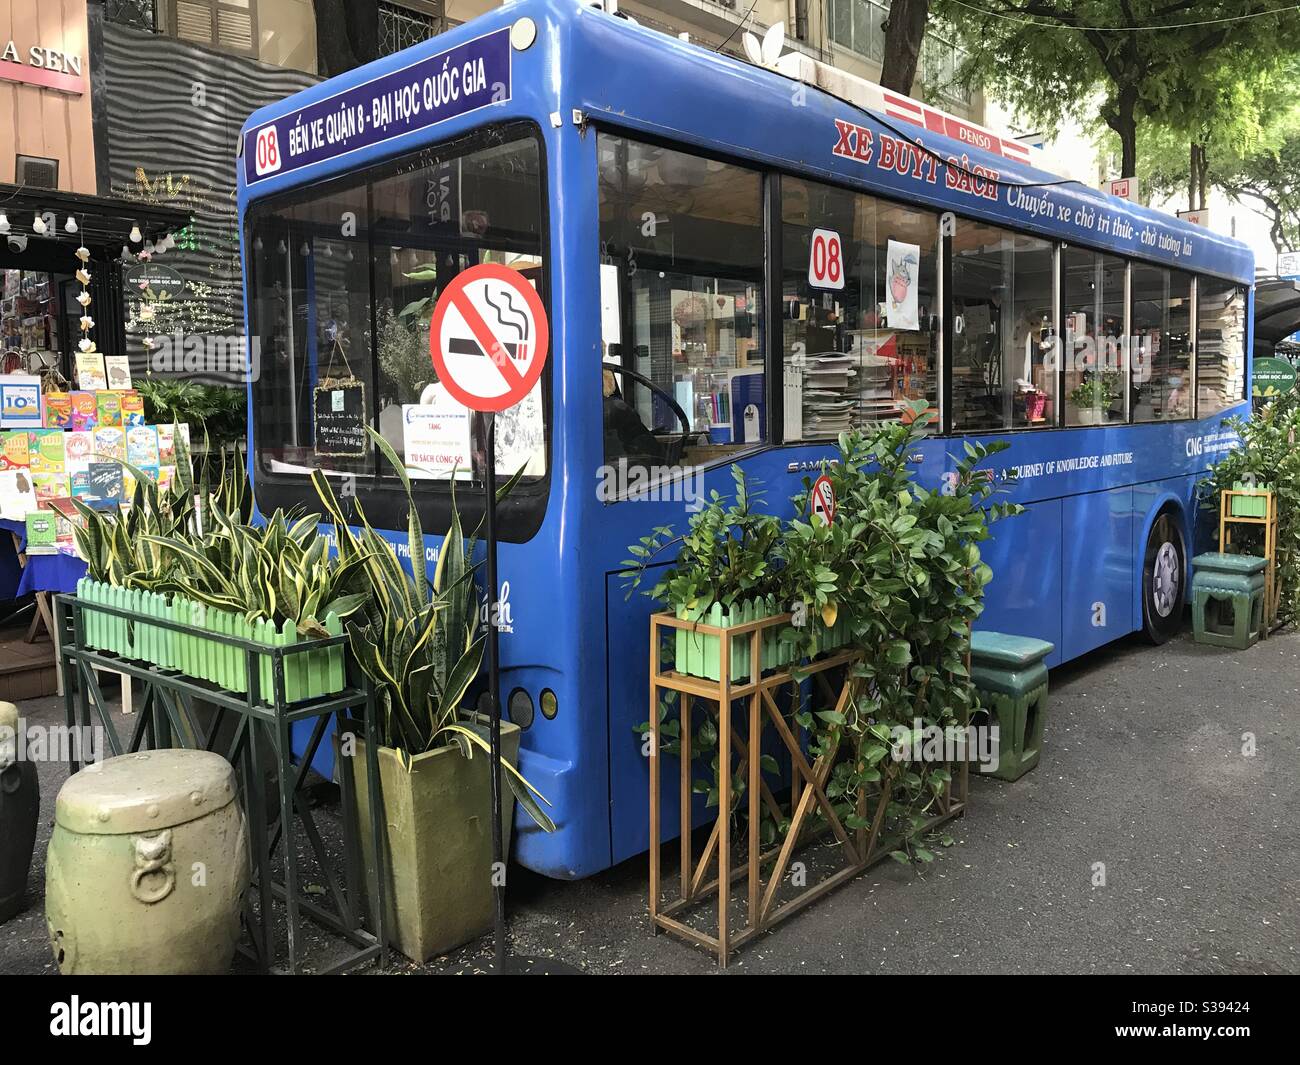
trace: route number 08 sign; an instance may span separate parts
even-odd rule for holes
[[[808,279],[810,285],[819,289],[842,290],[845,285],[845,271],[842,245],[840,235],[834,230],[814,229],[810,243]]]

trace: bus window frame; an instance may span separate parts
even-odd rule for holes
[[[680,482],[700,471],[707,472],[785,445],[783,429],[784,406],[781,380],[771,373],[773,335],[779,336],[779,323],[772,314],[773,247],[780,251],[780,170],[745,158],[703,149],[689,142],[655,135],[634,127],[625,127],[613,122],[592,119],[587,127],[594,134],[593,143],[603,134],[691,156],[703,160],[720,162],[756,174],[760,180],[759,222],[763,229],[763,252],[756,289],[760,292],[764,304],[760,320],[765,342],[758,348],[763,354],[767,411],[766,439],[738,450],[729,450],[704,462],[681,465],[668,476],[660,476],[646,481],[645,489],[657,489]],[[599,154],[597,150],[593,175],[596,185],[596,262],[602,263],[603,243],[599,236]],[[626,302],[625,277],[620,270],[618,284],[620,315]],[[617,499],[607,501],[606,505],[624,501],[631,496],[621,492]],[[773,210],[778,223],[774,240],[772,225]],[[601,443],[602,466],[609,464]],[[780,283],[777,270],[777,289]]]
[[[479,124],[455,136],[408,151],[385,156],[356,171],[308,182],[249,202],[244,212],[242,262],[246,280],[254,278],[253,259],[254,223],[261,211],[284,209],[310,203],[335,190],[364,188],[369,214],[375,184],[399,175],[404,165],[427,153],[445,151],[449,145],[465,145],[453,158],[463,157],[492,144],[489,138],[505,133],[497,143],[532,140],[538,153],[540,255],[542,259],[539,294],[548,317],[554,319],[552,214],[549,197],[551,184],[546,139],[539,122],[522,116]],[[498,531],[503,542],[526,543],[541,529],[547,513],[553,480],[555,415],[553,376],[555,337],[541,377],[545,474],[529,480],[521,480],[498,505]],[[453,496],[462,521],[473,527],[484,514],[483,480],[413,479],[413,497],[428,535],[439,535],[449,525]],[[396,473],[388,473],[377,448],[372,446],[375,472],[353,475],[357,495],[376,528],[399,529],[407,527],[406,494]],[[314,513],[321,505],[307,475],[264,471],[254,442],[247,455],[254,497],[264,513],[268,508],[258,489],[264,488],[273,494],[271,509],[299,505]],[[366,243],[369,266],[372,379],[378,372],[375,293],[376,289],[375,232],[368,216]],[[368,424],[378,430],[378,409]],[[252,326],[252,307],[246,305],[246,313]],[[251,295],[245,282],[245,301]]]

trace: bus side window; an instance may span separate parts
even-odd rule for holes
[[[1244,350],[1246,303],[1246,290],[1240,285],[1202,276],[1197,282],[1197,361],[1198,417],[1212,415],[1242,401],[1245,395],[1245,365]]]
[[[1187,418],[1192,413],[1191,396],[1190,333],[1192,300],[1190,275],[1183,272],[1134,262],[1132,269],[1133,346],[1142,357],[1135,355],[1133,365],[1134,421],[1141,422]]]
[[[760,174],[751,170],[601,132],[598,139],[602,297],[603,389],[606,463],[651,467],[713,462],[767,439],[761,312],[764,247]]]
[[[937,406],[938,354],[938,214],[786,175],[782,180],[782,217],[784,362],[789,388],[784,416],[786,440],[834,439],[842,431],[901,415],[905,405],[921,401]]]
[[[952,366],[952,424],[955,431],[983,431],[1053,426],[1056,421],[1057,384],[1056,329],[1053,295],[1054,245],[1050,242],[981,223],[960,220],[953,238],[952,284],[954,307],[962,308],[964,328],[954,336]]]

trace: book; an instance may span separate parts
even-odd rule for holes
[[[75,391],[70,394],[71,398],[72,416],[71,429],[76,430],[91,430],[97,426],[98,412],[95,393],[86,391]]]
[[[29,438],[27,430],[9,430],[0,435],[0,471],[21,469],[26,470],[30,465]]]
[[[128,356],[122,355],[105,355],[104,362],[107,380],[107,388],[113,390],[129,390],[132,386],[131,374]]]
[[[159,453],[157,432],[154,426],[136,426],[126,430],[126,462],[139,467],[157,467],[159,463]]]
[[[171,424],[155,426],[158,441],[159,457],[159,465],[170,465],[175,463],[176,459],[174,433],[176,428]]]
[[[125,391],[121,397],[121,414],[123,426],[127,428],[138,426],[142,426],[146,424],[144,400],[140,394],[134,391]]]
[[[58,538],[57,515],[39,511],[26,515],[26,553],[35,555],[55,553]]]
[[[76,354],[77,380],[79,388],[87,390],[99,390],[108,388],[107,376],[103,354],[98,352],[80,352]]]
[[[65,469],[64,460],[64,432],[59,429],[42,429],[29,431],[29,467],[33,474],[63,473]]]
[[[37,501],[29,470],[23,469],[0,471],[0,518],[16,521],[24,521],[27,514],[38,509]]]
[[[125,437],[123,429],[114,427],[102,427],[94,430],[94,448],[93,455],[96,460],[105,461],[115,460],[119,462],[125,459]]]
[[[92,462],[88,469],[88,489],[82,494],[87,504],[98,509],[107,509],[121,505],[124,497],[123,469],[120,462]]]
[[[122,414],[121,393],[112,391],[100,391],[95,394],[97,413],[97,427],[122,427]]]
[[[64,429],[72,428],[72,405],[71,394],[66,392],[51,392],[45,394],[43,409],[43,426],[47,428]]]
[[[38,508],[43,509],[47,508],[53,499],[70,495],[70,485],[68,475],[62,472],[38,474],[34,472],[31,476]]]
[[[93,457],[94,447],[94,431],[69,431],[64,434],[64,463],[66,472],[84,471]]]

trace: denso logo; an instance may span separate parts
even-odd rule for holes
[[[994,146],[992,138],[988,135],[970,127],[962,125],[958,127],[958,137],[963,141],[985,150],[993,150]]]

